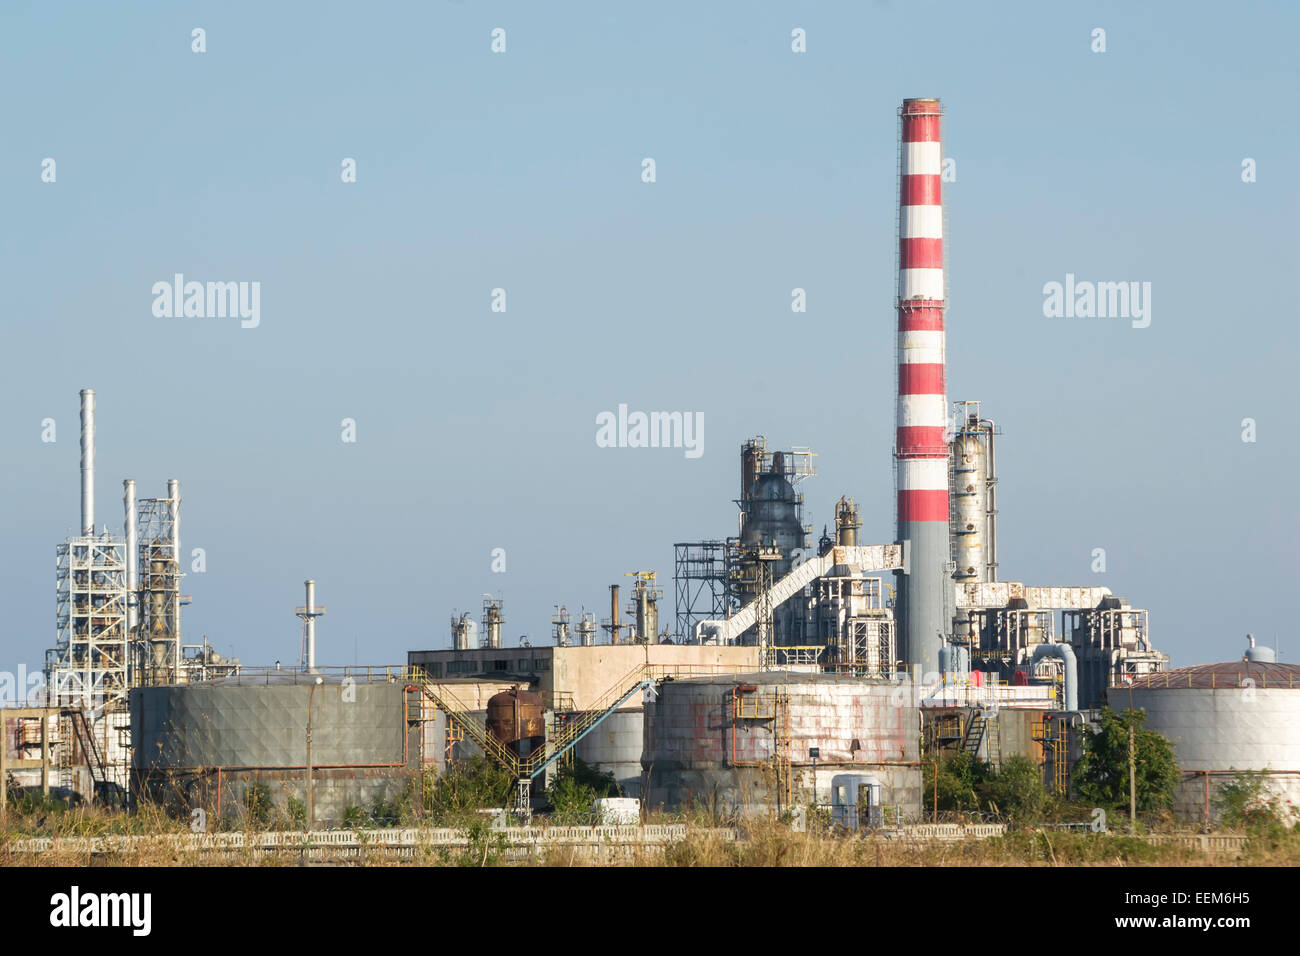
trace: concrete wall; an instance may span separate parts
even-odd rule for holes
[[[919,768],[919,713],[912,696],[897,684],[843,677],[768,673],[747,675],[739,682],[758,686],[757,693],[744,695],[766,713],[780,694],[788,698],[788,725],[782,732],[795,779],[793,801],[798,804],[829,800],[831,778],[840,773],[861,773],[875,778],[882,786],[882,804],[901,808],[904,814],[919,815],[921,804],[921,776]],[[776,809],[784,798],[773,777],[771,760],[778,746],[771,719],[732,718],[730,693],[737,680],[683,680],[661,683],[657,700],[646,705],[643,797],[649,806],[679,809],[698,801],[729,813],[750,814]],[[814,781],[810,749],[819,748]]]

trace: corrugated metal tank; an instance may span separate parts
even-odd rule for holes
[[[132,689],[130,699],[133,757],[133,787],[147,799],[220,810],[223,815],[238,812],[248,787],[266,785],[273,805],[283,809],[290,799],[305,801],[308,703],[312,712],[312,755],[317,823],[325,825],[338,821],[349,804],[368,811],[379,801],[391,801],[403,793],[411,773],[419,768],[419,723],[407,720],[408,696],[403,683],[342,683],[337,679],[314,686],[314,675],[295,674]],[[418,717],[419,702],[411,694],[412,717]]]
[[[787,758],[790,764],[790,803],[829,802],[831,777],[847,771],[865,773],[880,785],[882,803],[911,816],[920,814],[919,709],[905,684],[828,675],[765,672],[728,679],[669,680],[659,684],[656,700],[646,703],[642,799],[648,806],[676,809],[702,801],[744,816],[780,808],[786,801],[785,787],[773,774],[774,767]],[[810,753],[817,748],[815,771]]]
[[[1176,813],[1198,820],[1206,816],[1207,777],[1211,820],[1215,817],[1213,802],[1218,788],[1240,771],[1271,771],[1267,787],[1290,802],[1300,803],[1300,665],[1240,661],[1182,668],[1137,679],[1132,688],[1132,706],[1147,711],[1146,728],[1163,734],[1173,743],[1176,761],[1185,775],[1177,794]],[[1128,688],[1115,686],[1108,693],[1110,705],[1119,711],[1129,707]]]

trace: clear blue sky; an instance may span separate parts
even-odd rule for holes
[[[1000,425],[1001,576],[1036,584],[1103,584],[1151,612],[1154,639],[1179,665],[1237,657],[1247,630],[1288,650],[1300,521],[1293,487],[1300,455],[1282,415],[1300,360],[1290,288],[1300,214],[1296,7],[1290,4],[504,3],[4,4],[0,28],[0,276],[4,292],[0,516],[0,670],[37,667],[55,637],[54,548],[78,523],[77,389],[95,387],[99,406],[99,520],[120,527],[121,478],[136,477],[143,497],[183,482],[182,548],[205,548],[207,572],[186,577],[185,633],[253,663],[296,659],[303,578],[318,579],[321,663],[402,662],[408,648],[446,647],[451,610],[477,610],[485,590],[505,595],[508,640],[548,641],[552,604],[605,611],[608,585],[634,569],[658,569],[671,618],[672,542],[734,534],[738,444],[753,434],[819,451],[820,475],[803,486],[818,531],[842,493],[862,504],[865,541],[891,541],[897,104],[907,96],[941,96],[957,182],[948,184],[949,398],[977,398]],[[193,279],[261,281],[261,324],[154,318],[150,286],[178,271]],[[1066,276],[1152,282],[1152,322],[1044,319],[1042,285]],[[596,447],[595,416],[619,405],[705,414],[705,454]],[[790,313],[791,288],[807,289],[808,314]],[[358,183],[340,183],[342,158],[357,159]],[[508,313],[489,311],[492,288],[507,289]],[[507,30],[507,53],[489,52],[492,28]],[[807,54],[790,52],[792,28],[807,30]],[[507,573],[490,572],[492,548],[507,549]],[[658,182],[641,183],[641,158],[656,159]],[[39,441],[44,417],[57,419],[57,443]],[[191,28],[205,28],[207,53],[191,53]],[[1090,51],[1092,28],[1107,30],[1107,53]],[[357,420],[357,443],[340,441],[342,418]],[[1241,182],[1242,158],[1257,160],[1258,182]],[[1244,417],[1257,419],[1258,442],[1240,441]],[[1107,573],[1090,571],[1094,547],[1107,549]],[[57,182],[40,182],[43,158],[57,160]]]

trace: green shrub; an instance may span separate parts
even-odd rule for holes
[[[1134,729],[1136,808],[1143,813],[1171,809],[1180,775],[1170,741],[1159,733],[1141,729],[1146,717],[1144,710],[1126,710],[1121,715],[1108,708],[1102,709],[1099,728],[1083,736],[1084,754],[1075,766],[1073,777],[1076,791],[1081,798],[1107,810],[1121,810],[1129,806],[1129,728]]]
[[[435,826],[455,825],[474,819],[479,809],[513,806],[517,782],[510,772],[484,757],[478,756],[464,761],[456,761],[442,775],[430,770],[424,774],[422,793],[424,805],[429,814],[430,823]]]

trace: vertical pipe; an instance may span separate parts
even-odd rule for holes
[[[138,521],[135,480],[127,479],[123,481],[124,489],[124,525],[127,577],[126,581],[128,609],[128,635],[133,636],[138,623],[139,584]]]
[[[171,527],[171,549],[174,562],[174,578],[169,598],[172,602],[171,617],[173,632],[171,636],[172,647],[169,652],[171,661],[172,680],[179,681],[182,658],[181,642],[180,553],[179,537],[180,501],[179,480],[169,479],[167,484],[168,494],[168,505]]]
[[[619,629],[619,607],[618,603],[619,591],[619,584],[610,585],[611,601],[611,619],[610,632],[611,644],[615,644],[619,643],[618,639]]]
[[[81,441],[81,535],[86,536],[93,536],[95,523],[94,506],[95,403],[93,388],[80,390]]]
[[[987,555],[988,561],[987,580],[993,582],[997,581],[997,513],[996,494],[997,476],[995,446],[995,424],[991,419],[983,423],[987,426],[987,499],[988,515],[987,522],[988,536]]]
[[[306,591],[305,600],[306,656],[308,672],[315,672],[315,608],[314,604],[315,582],[309,579],[304,582]]]
[[[41,780],[43,797],[49,799],[50,756],[49,723],[50,716],[48,710],[41,716]]]
[[[947,406],[945,391],[945,287],[943,263],[943,213],[940,182],[941,165],[940,106],[938,99],[905,99],[901,108],[900,188],[899,192],[898,375],[896,438],[898,540],[907,542],[908,566],[899,578],[899,598],[906,659],[911,669],[924,675],[938,670],[937,652],[949,630],[953,583],[947,569],[950,558],[949,541]]]

